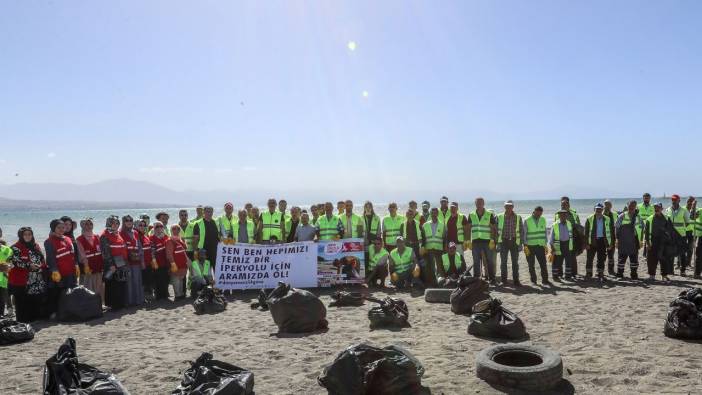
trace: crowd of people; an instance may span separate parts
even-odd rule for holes
[[[370,201],[365,203],[361,214],[354,213],[354,203],[349,200],[337,202],[336,209],[331,202],[312,205],[309,210],[294,206],[288,212],[286,200],[269,199],[263,212],[248,202],[235,216],[233,203],[224,204],[224,214],[215,218],[213,206],[197,206],[195,218],[190,219],[188,210],[179,210],[177,223],[169,225],[169,214],[158,212],[153,223],[145,213],[135,219],[129,215],[107,217],[103,231],[95,231],[93,219],[86,218],[77,222],[68,217],[51,220],[49,237],[40,246],[29,226],[17,230],[17,241],[11,246],[0,240],[0,316],[4,315],[6,306],[13,306],[17,321],[28,322],[53,316],[64,290],[80,284],[100,295],[107,307],[114,310],[169,298],[171,286],[175,300],[185,299],[188,288],[193,298],[203,287],[214,284],[214,264],[219,243],[273,244],[290,242],[362,238],[366,246],[366,279],[369,286],[385,286],[388,276],[395,287],[436,287],[465,274],[486,278],[492,285],[497,285],[496,263],[499,255],[501,284],[508,286],[510,260],[513,287],[520,287],[518,258],[521,252],[525,255],[531,282],[550,285],[548,263],[553,281],[606,280],[605,263],[608,275],[623,278],[628,260],[631,279],[637,279],[640,249],[646,258],[649,280],[654,280],[659,266],[662,279],[668,282],[676,259],[682,276],[691,265],[695,249],[694,276],[699,279],[702,269],[702,209],[697,209],[695,197],[688,198],[685,206],[680,205],[680,196],[672,195],[670,206],[664,210],[662,203],[652,203],[650,194],[644,194],[642,202],[630,201],[621,213],[614,210],[609,200],[596,204],[584,224],[565,196],[550,231],[539,205],[525,218],[515,212],[513,201],[504,201],[504,211],[499,213],[486,209],[484,199],[476,197],[474,210],[467,214],[460,213],[458,204],[443,196],[436,208],[425,200],[420,207],[413,200],[404,215],[399,214],[396,202],[388,204],[388,215],[380,219]],[[580,276],[576,258],[584,249],[586,253],[585,276]],[[472,266],[467,266],[466,255],[472,256]]]

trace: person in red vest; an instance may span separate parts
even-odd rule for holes
[[[45,313],[47,285],[45,281],[45,276],[47,268],[44,256],[39,245],[35,241],[32,229],[28,227],[21,227],[18,232],[18,241],[11,247],[13,254],[10,261],[12,265],[8,275],[9,291],[14,298],[16,318],[19,322],[29,323],[44,317]]]
[[[127,300],[126,302],[128,306],[137,306],[144,303],[144,295],[142,279],[142,271],[144,267],[143,254],[143,249],[141,240],[134,227],[134,223],[133,218],[129,215],[122,216],[122,226],[120,231],[120,235],[124,240],[127,245],[128,255],[128,268],[129,274],[127,284]]]
[[[174,291],[174,299],[177,301],[185,298],[184,280],[191,262],[186,253],[186,242],[180,237],[181,231],[180,225],[176,224],[170,227],[171,235],[166,244],[166,255],[169,262],[170,278],[170,283]]]
[[[152,285],[153,271],[151,264],[153,259],[153,255],[151,245],[151,240],[148,234],[148,222],[144,219],[139,219],[135,225],[137,236],[141,244],[142,252],[142,257],[143,267],[141,273],[143,292],[145,300],[153,300],[153,283]]]
[[[58,302],[64,290],[77,286],[80,270],[77,261],[73,241],[65,235],[64,223],[60,219],[55,219],[50,222],[50,228],[51,232],[48,239],[44,243],[44,247],[46,254],[46,261],[51,274],[48,292],[48,312],[52,317],[56,312]]]
[[[119,233],[119,228],[120,222],[117,216],[112,215],[107,218],[106,223],[106,228],[102,233],[100,237],[100,243],[104,266],[103,273],[103,277],[105,281],[105,304],[113,310],[118,310],[122,308],[126,305],[126,300],[127,282],[129,274],[128,263],[128,252],[126,243]]]
[[[102,253],[100,246],[100,238],[93,233],[94,225],[92,218],[88,218],[80,221],[81,233],[76,239],[76,243],[78,248],[79,260],[83,268],[83,273],[81,276],[81,284],[87,288],[100,295],[104,303],[103,263]]]
[[[153,230],[154,234],[150,236],[152,252],[153,256],[151,266],[153,270],[153,285],[156,300],[167,299],[169,295],[168,288],[170,278],[169,274],[170,266],[166,254],[166,245],[169,239],[165,231],[164,224],[159,221],[155,221],[153,225]]]

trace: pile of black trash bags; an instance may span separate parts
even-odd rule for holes
[[[227,306],[227,301],[222,295],[211,286],[208,286],[199,291],[197,299],[192,303],[196,314],[213,314],[225,311]]]
[[[60,321],[84,322],[96,318],[102,317],[103,313],[101,296],[82,286],[77,287],[66,289],[59,300],[57,311],[57,319]]]
[[[258,308],[263,311],[270,310],[272,316],[275,323],[278,327],[280,333],[303,333],[314,332],[320,330],[324,330],[328,328],[328,323],[326,319],[326,308],[320,299],[309,291],[293,288],[288,284],[279,282],[277,287],[267,294],[262,289],[259,294],[258,302],[252,304],[250,308],[254,309]]]
[[[367,297],[366,299],[379,305],[371,308],[368,313],[368,317],[370,321],[370,329],[385,328],[398,328],[409,327],[411,326],[408,321],[409,315],[409,311],[405,302],[401,299],[387,297],[381,300],[373,297]]]
[[[496,298],[490,298],[490,299],[479,302],[473,307],[473,313],[470,317],[467,332],[475,336],[490,338],[513,339],[523,339],[527,337],[527,333],[524,325],[520,318],[514,313],[502,306],[502,302]]]
[[[397,346],[389,346],[382,349],[364,344],[358,344],[348,348],[338,355],[332,364],[324,368],[323,372],[318,378],[318,382],[321,386],[326,388],[329,394],[342,395],[403,394],[417,394],[422,393],[421,377],[425,374],[422,364],[407,351]]]
[[[183,378],[180,385],[171,393],[174,395],[250,395],[254,394],[254,373],[222,361],[214,360],[212,354],[208,353],[203,353],[196,361],[191,363],[191,367],[183,373]]]
[[[75,339],[69,338],[59,348],[57,353],[46,361],[43,376],[43,395],[61,395],[74,394],[78,395],[89,394],[129,395],[129,393],[114,375],[100,370],[89,365],[78,362]]]
[[[668,311],[667,318],[664,325],[664,332],[665,336],[673,338],[690,339],[702,339],[702,289],[698,288],[688,288],[680,293],[677,298],[671,302]]]
[[[331,301],[329,305],[330,307],[359,306],[363,305],[365,300],[361,293],[354,292],[338,291],[331,295],[332,303]]]
[[[6,318],[4,319],[0,319],[0,345],[6,345],[28,341],[34,339],[35,332],[32,326],[26,323],[22,323]]]
[[[482,279],[466,275],[462,275],[457,282],[457,288],[452,292],[450,297],[451,311],[456,314],[471,314],[473,306],[478,302],[489,299],[489,284]]]

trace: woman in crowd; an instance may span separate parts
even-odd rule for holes
[[[65,228],[64,221],[57,219],[50,221],[50,228],[51,232],[48,239],[44,243],[44,250],[46,254],[46,261],[51,277],[48,287],[48,314],[53,315],[56,311],[60,297],[66,289],[72,288],[76,286],[80,272],[77,259],[77,252],[74,248],[74,242],[67,236],[65,236]],[[72,221],[68,221],[72,225]]]
[[[124,307],[126,301],[127,281],[129,273],[127,265],[128,257],[127,246],[123,238],[120,236],[119,229],[120,222],[118,216],[109,216],[106,221],[106,228],[100,237],[100,243],[104,265],[105,293],[105,304],[113,310],[118,310]]]
[[[151,246],[154,259],[152,262],[153,275],[152,280],[156,300],[164,299],[168,298],[169,270],[169,263],[166,254],[166,247],[169,237],[166,235],[163,223],[159,221],[155,221],[153,225],[153,230],[154,234],[150,237]]]
[[[169,263],[170,277],[170,283],[174,291],[174,300],[180,300],[185,298],[185,293],[184,280],[187,273],[187,269],[191,263],[186,253],[186,243],[180,236],[181,230],[180,225],[176,224],[171,226],[171,235],[166,244],[166,255]]]
[[[93,233],[94,224],[92,218],[88,218],[80,221],[81,235],[76,238],[76,242],[79,254],[79,260],[81,264],[83,273],[80,279],[80,284],[100,295],[104,303],[103,263],[103,259],[100,244],[100,238]]]
[[[142,270],[144,266],[143,257],[143,249],[141,241],[134,227],[134,223],[133,218],[129,215],[122,216],[122,226],[120,230],[120,235],[127,245],[128,259],[128,267],[129,275],[127,281],[127,295],[126,304],[129,306],[136,306],[144,303],[144,296],[142,278]]]
[[[141,275],[143,292],[146,300],[153,300],[153,270],[152,265],[153,257],[151,241],[148,235],[148,222],[144,218],[137,221],[135,226],[136,230],[136,234],[141,246],[142,258],[142,266]]]
[[[13,254],[11,260],[12,267],[9,272],[9,292],[14,297],[16,317],[17,321],[28,323],[47,316],[45,308],[48,276],[46,263],[40,247],[35,241],[32,229],[28,227],[21,227],[18,232],[18,241],[11,247]]]

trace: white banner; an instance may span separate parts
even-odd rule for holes
[[[317,248],[313,241],[271,245],[236,244],[228,245],[221,243],[218,246],[215,268],[215,279],[216,287],[220,289],[252,289],[275,288],[279,281],[289,283],[294,287],[300,288],[309,287],[317,287]]]

